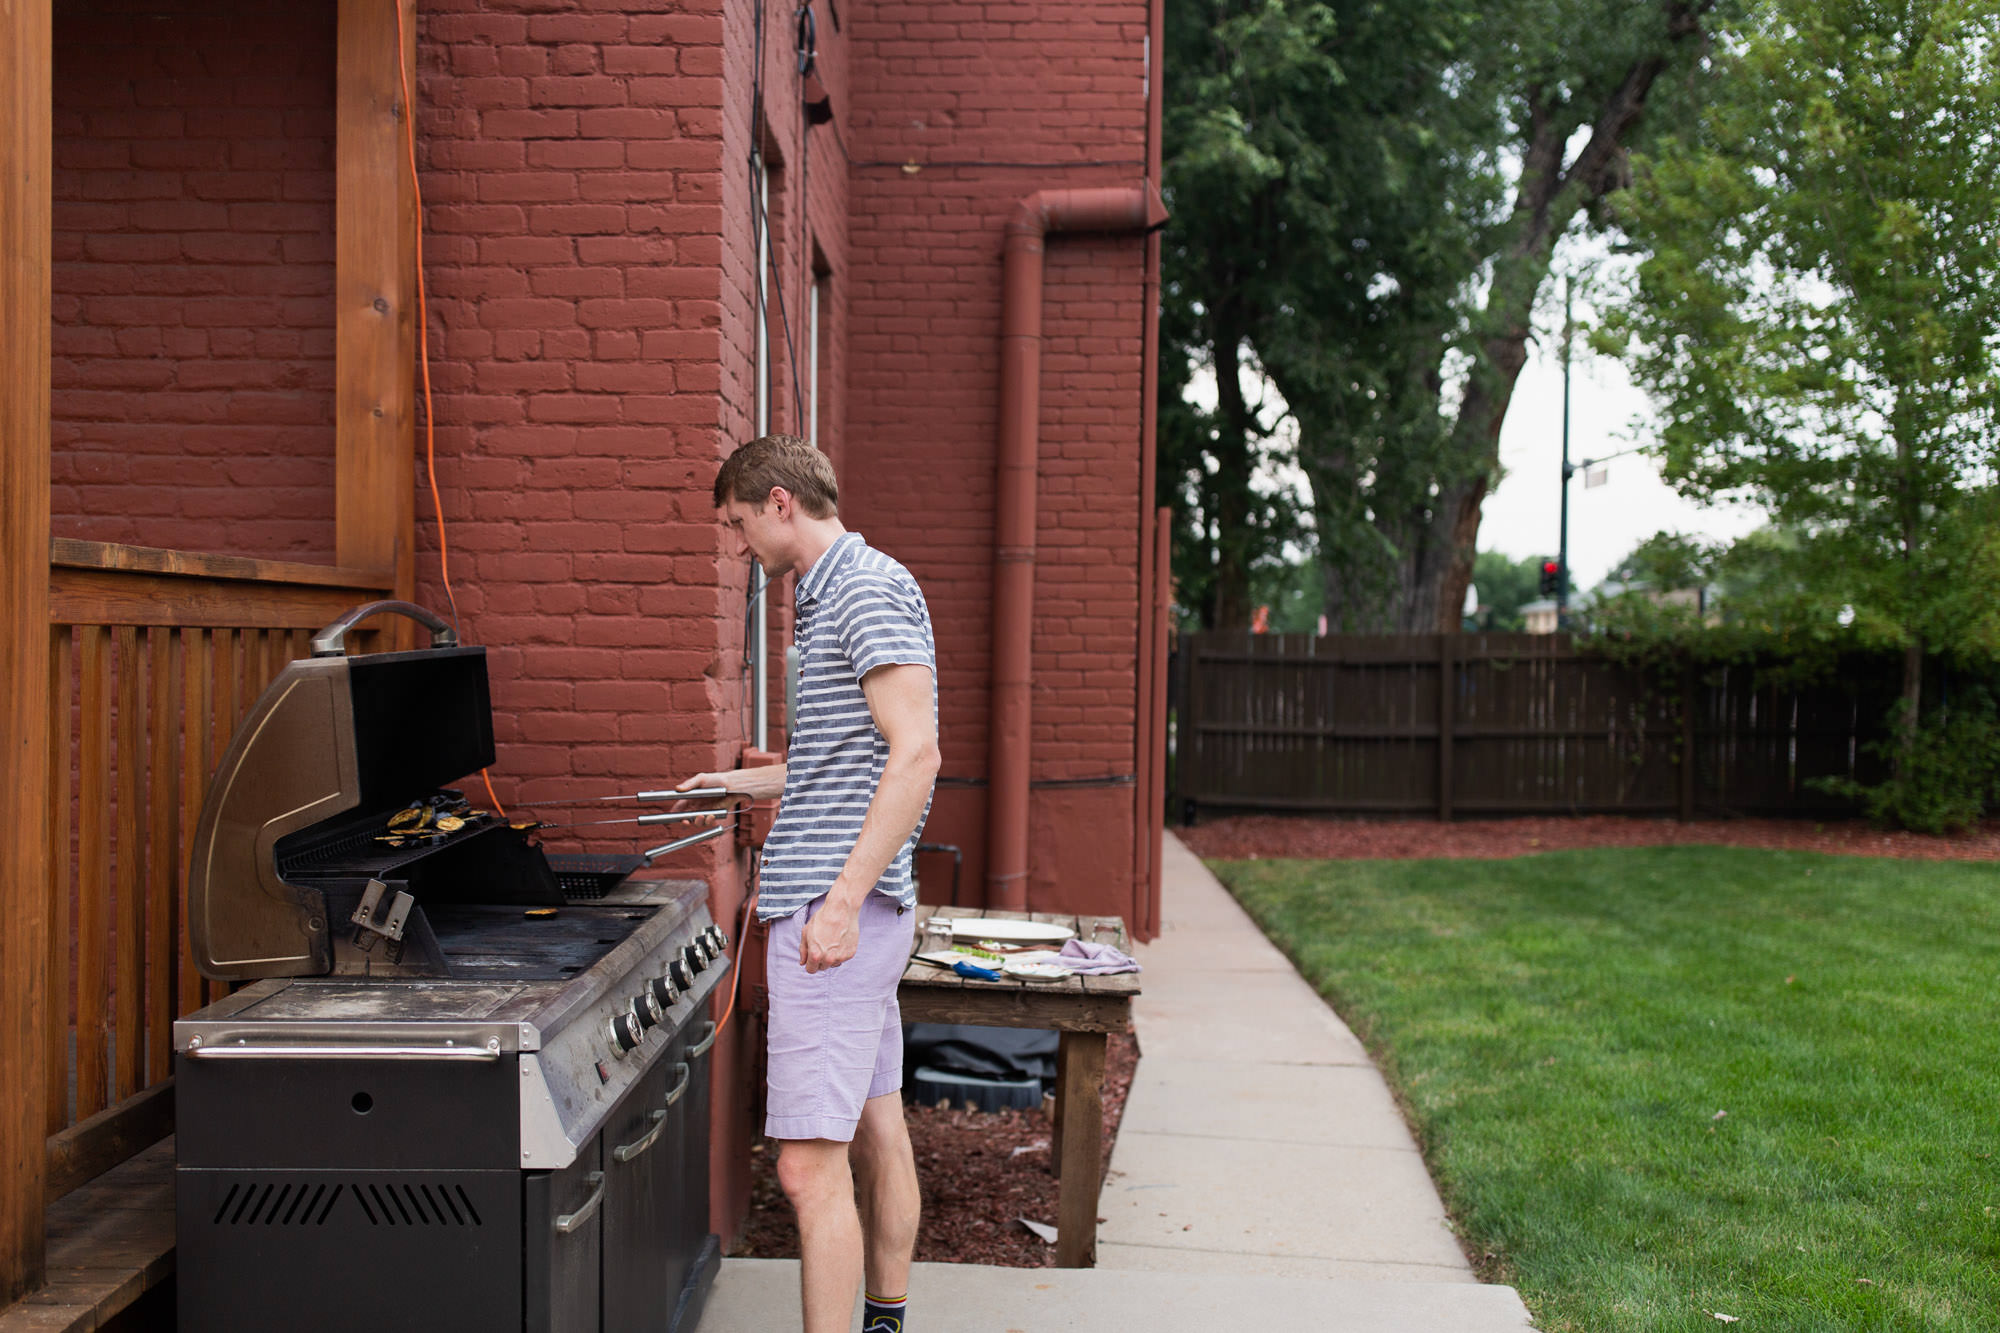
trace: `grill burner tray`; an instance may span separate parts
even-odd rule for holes
[[[431,909],[430,921],[454,979],[504,978],[530,980],[555,980],[573,976],[594,965],[652,913],[628,908],[570,904],[551,917],[527,917],[519,908],[451,903]]]

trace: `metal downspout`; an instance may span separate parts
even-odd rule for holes
[[[1002,910],[1025,910],[1027,899],[1033,605],[1036,544],[1042,286],[1045,239],[1050,232],[1117,232],[1146,230],[1166,220],[1156,191],[1146,186],[1035,191],[1021,200],[1007,221],[1002,263],[1002,314],[989,755],[989,804],[986,906]]]
[[[1161,234],[1155,228],[1146,237],[1142,344],[1139,533],[1140,571],[1136,643],[1135,782],[1133,902],[1127,921],[1139,938],[1150,939],[1159,932],[1164,820],[1166,625],[1170,603],[1169,545],[1156,504]],[[1147,182],[1157,194],[1162,182],[1162,119],[1165,64],[1164,0],[1150,0],[1148,7],[1147,84]]]

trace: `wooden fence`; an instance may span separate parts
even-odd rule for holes
[[[1815,777],[1878,780],[1882,773],[1866,749],[1898,689],[1896,661],[1868,659],[1847,663],[1829,683],[1794,689],[1761,683],[1750,666],[1681,671],[1666,684],[1578,651],[1569,636],[1513,634],[1365,636],[1254,635],[1237,632],[1181,635],[1172,663],[1175,713],[1171,812],[1190,823],[1203,811],[1280,811],[1454,817],[1535,814],[1622,813],[1706,817],[1751,814],[1845,816],[1853,804],[1814,787]]]
[[[220,994],[194,968],[186,940],[185,857],[211,772],[242,717],[286,662],[308,654],[308,634],[358,603],[386,595],[389,580],[355,571],[57,539],[51,548],[46,833],[50,851],[46,898],[49,952],[41,1014],[48,1040],[42,1097],[47,1138],[44,1194],[52,1200],[172,1131],[171,1020]]]

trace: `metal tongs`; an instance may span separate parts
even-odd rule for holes
[[[722,786],[684,790],[660,789],[619,795],[538,802],[531,806],[581,806],[617,801],[630,801],[644,804],[729,798],[735,794]],[[593,827],[608,824],[665,825],[714,818],[725,819],[725,812],[714,810],[686,810],[651,813],[629,818],[578,821],[567,824],[541,824],[545,828]],[[714,828],[676,839],[641,853],[642,858],[649,864],[657,858],[722,835],[734,826],[726,821]]]
[[[640,854],[646,863],[651,864],[655,859],[690,846],[712,839],[733,830],[733,823],[723,822],[714,828],[673,840]],[[668,799],[677,800],[726,798],[733,794],[726,788],[693,788],[687,791],[655,791],[637,793],[637,799],[644,801]],[[637,817],[636,822],[642,825],[677,823],[705,817],[720,817],[718,811],[695,811],[664,812]]]

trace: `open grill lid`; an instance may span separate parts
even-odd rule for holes
[[[407,602],[383,602],[358,608],[313,638],[316,657],[292,662],[274,679],[238,727],[208,789],[193,842],[188,885],[189,934],[196,963],[207,977],[227,980],[324,974],[334,969],[333,930],[324,889],[311,883],[288,882],[279,875],[278,840],[344,817],[349,821],[382,816],[492,762],[495,756],[485,649],[458,646],[446,624]],[[361,619],[385,611],[411,616],[432,630],[431,649],[345,657],[344,633]]]

